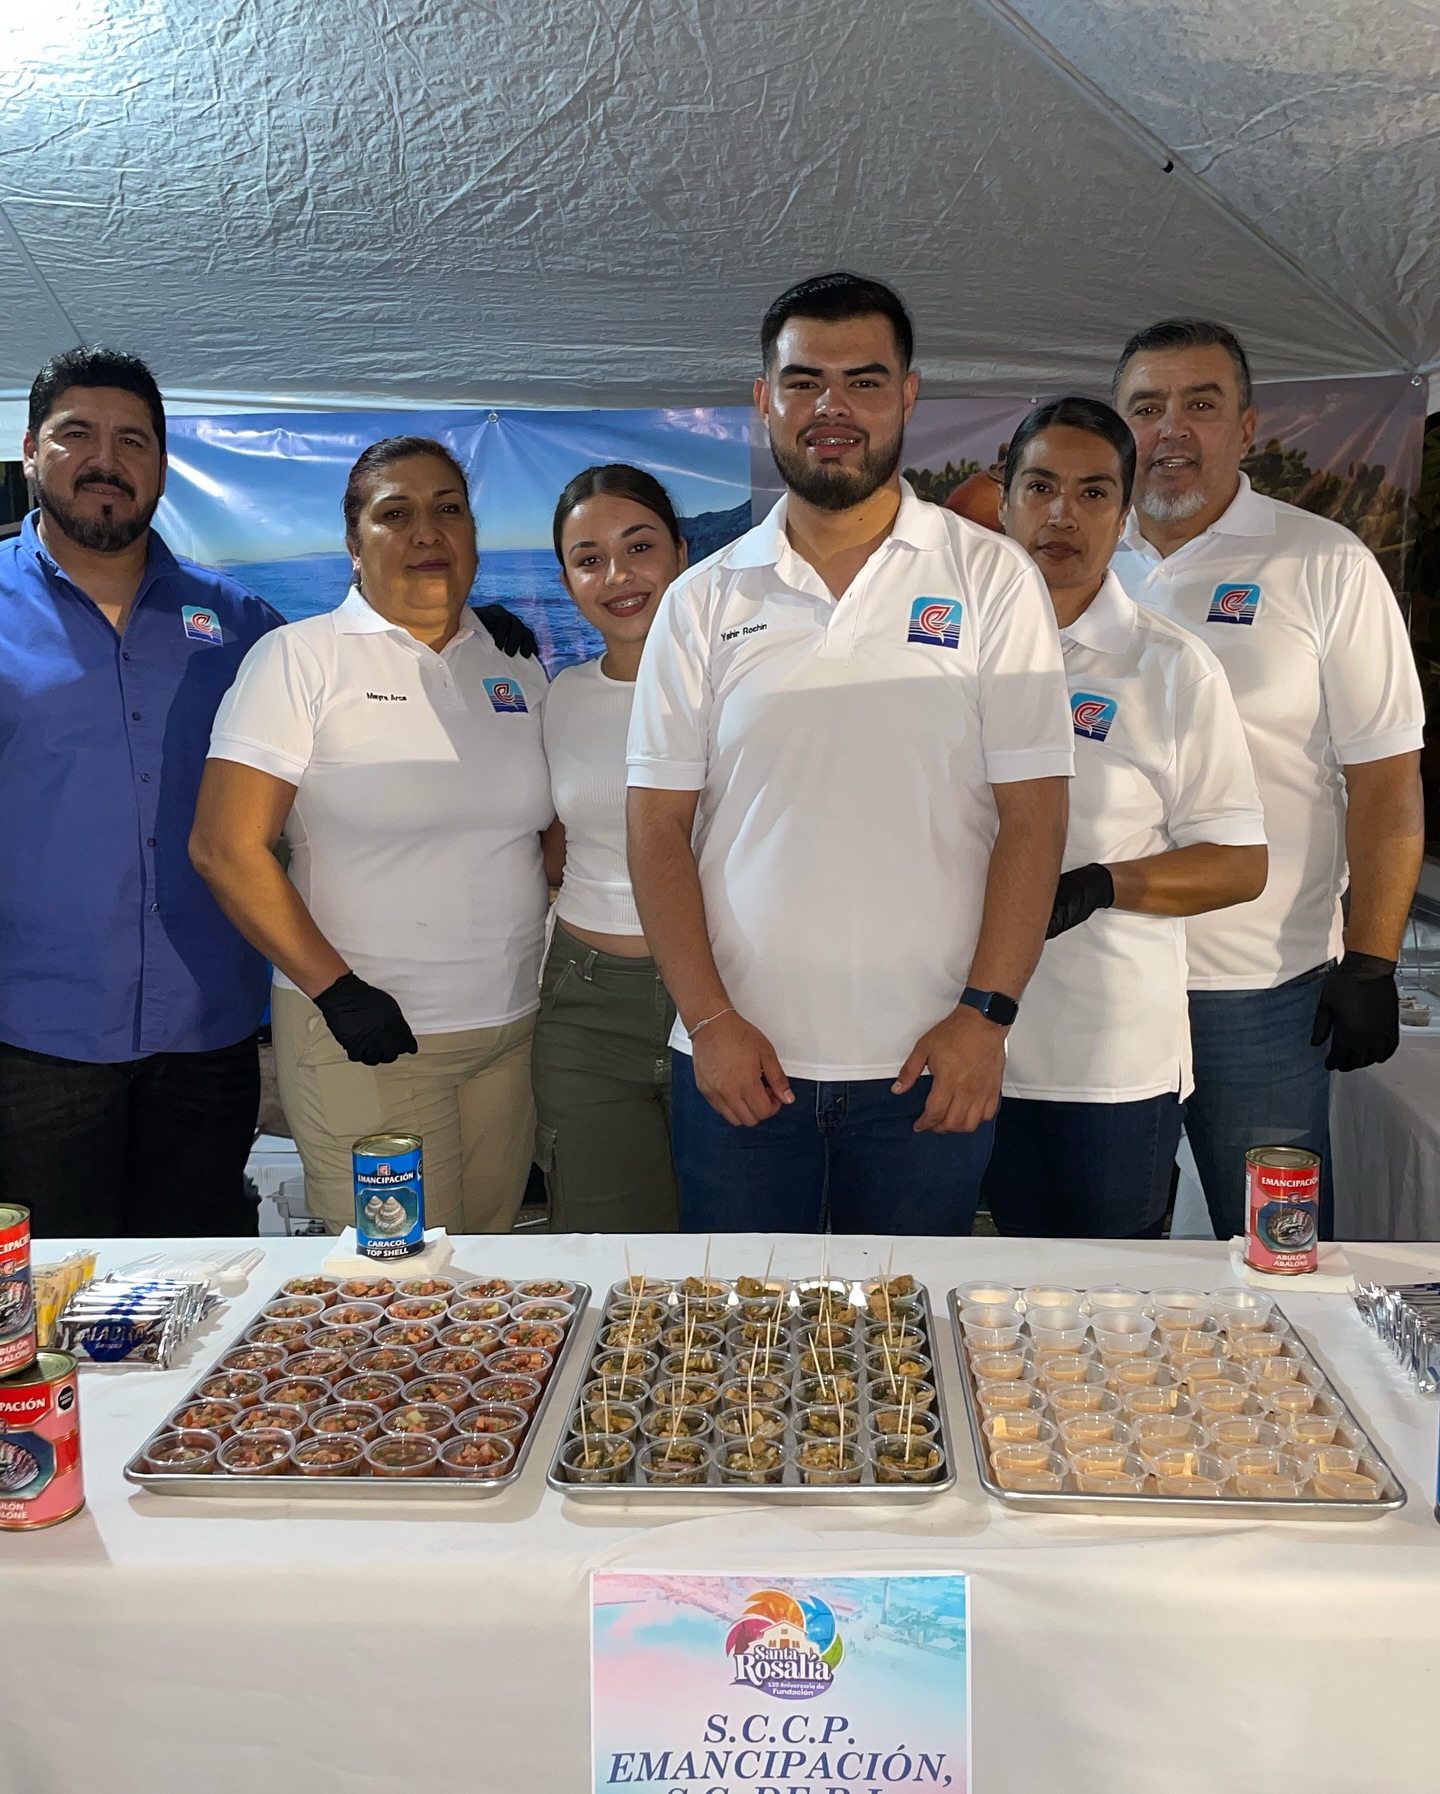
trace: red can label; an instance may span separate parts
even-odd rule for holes
[[[37,1351],[35,1311],[30,1271],[31,1256],[29,1215],[26,1210],[8,1205],[0,1208],[0,1378],[34,1363]]]
[[[18,1530],[44,1527],[71,1516],[85,1504],[79,1432],[78,1381],[74,1359],[66,1354],[45,1352],[32,1372],[0,1381],[0,1529]]]
[[[1320,1180],[1320,1157],[1298,1148],[1256,1148],[1246,1155],[1246,1263],[1262,1272],[1289,1275],[1313,1272],[1317,1269]]]

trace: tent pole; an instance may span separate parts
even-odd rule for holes
[[[10,215],[4,200],[0,198],[0,224],[30,276],[38,292],[63,328],[68,340],[76,346],[85,346],[83,337],[67,313],[64,306],[35,261]]]
[[[1260,226],[1175,155],[1166,144],[1064,56],[1006,0],[970,0],[975,7],[1040,58],[1061,81],[1082,96],[1127,138],[1214,210],[1221,212],[1230,222],[1344,316],[1361,335],[1393,357],[1392,366],[1373,370],[1377,373],[1413,373],[1416,369],[1376,323],[1331,287],[1296,256],[1268,235]]]

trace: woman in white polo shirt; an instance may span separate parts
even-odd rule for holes
[[[662,595],[686,565],[686,547],[670,498],[655,477],[628,465],[588,467],[567,485],[557,504],[552,528],[564,583],[580,612],[605,640],[603,655],[559,673],[549,691],[542,725],[557,819],[546,842],[551,876],[563,875],[543,978],[533,1057],[538,1153],[548,1183],[551,1225],[555,1231],[660,1232],[678,1227],[678,1197],[670,1143],[670,1032],[676,1015],[641,929],[626,864],[626,744],[641,653]]]
[[[1072,396],[1032,410],[1012,438],[1005,471],[1002,525],[1036,560],[1048,585],[1061,636],[1076,741],[1067,846],[1046,945],[1011,1033],[994,1149],[983,1188],[1003,1234],[1156,1238],[1163,1223],[1190,1069],[1183,917],[1254,899],[1264,887],[1267,863],[1263,816],[1239,714],[1219,662],[1192,634],[1129,600],[1108,565],[1126,518],[1136,466],[1130,429],[1106,404]]]
[[[403,436],[372,445],[352,468],[343,506],[356,583],[337,610],[278,629],[247,656],[217,715],[191,843],[192,857],[230,919],[275,966],[272,1017],[281,1098],[305,1166],[307,1204],[335,1232],[353,1219],[350,1146],[361,1135],[399,1129],[423,1136],[427,1223],[462,1232],[508,1231],[522,1198],[534,1148],[530,1056],[547,898],[539,835],[554,815],[540,731],[546,680],[536,661],[506,658],[465,606],[478,565],[475,530],[463,470],[439,443]],[[288,879],[271,851],[282,832],[290,848]]]

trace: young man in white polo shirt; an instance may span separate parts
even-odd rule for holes
[[[1270,878],[1260,898],[1186,924],[1195,1087],[1184,1117],[1217,1235],[1243,1232],[1244,1154],[1255,1144],[1286,1143],[1322,1153],[1326,1164],[1321,1226],[1328,1223],[1328,1075],[1385,1060],[1399,1043],[1395,965],[1423,851],[1423,815],[1418,774],[1424,708],[1403,618],[1373,554],[1343,526],[1255,493],[1239,467],[1253,440],[1256,422],[1247,357],[1231,331],[1209,321],[1177,320],[1150,327],[1125,344],[1113,390],[1138,446],[1136,505],[1112,565],[1130,596],[1193,631],[1220,658],[1243,719],[1265,812]],[[1348,881],[1350,909],[1342,931],[1340,896]]]
[[[801,283],[772,304],[762,327],[763,370],[754,395],[788,494],[760,526],[680,579],[665,596],[642,659],[629,742],[629,857],[640,917],[678,1011],[672,1102],[682,1228],[968,1233],[993,1134],[1008,1026],[1039,953],[1058,877],[1074,743],[1058,636],[1043,581],[1017,546],[918,499],[896,474],[917,387],[910,321],[898,297],[883,285],[840,273]]]

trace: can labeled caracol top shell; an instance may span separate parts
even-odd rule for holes
[[[28,1210],[17,1205],[0,1205],[0,1378],[31,1364],[37,1355],[36,1317],[31,1274],[30,1214]]]
[[[1262,1272],[1292,1276],[1315,1271],[1318,1263],[1318,1235],[1321,1161],[1318,1155],[1307,1150],[1284,1146],[1255,1147],[1246,1153],[1246,1264]]]
[[[0,1530],[27,1530],[47,1527],[69,1518],[85,1504],[80,1448],[77,1363],[73,1355],[43,1350],[33,1367],[0,1380]]]
[[[356,1141],[352,1149],[357,1249],[361,1255],[376,1259],[397,1259],[420,1251],[424,1245],[424,1220],[422,1142],[419,1136],[397,1133],[368,1136]]]

